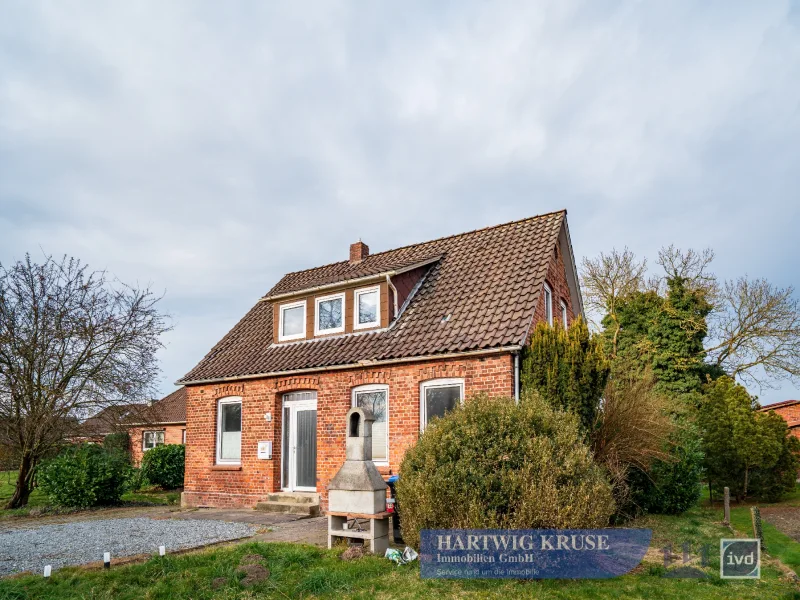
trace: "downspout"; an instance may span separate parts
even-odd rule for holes
[[[399,309],[398,308],[398,292],[396,288],[393,284],[391,280],[391,274],[386,274],[386,280],[388,287],[392,290],[393,294],[394,302],[394,312],[393,317],[395,320],[398,316]]]
[[[514,352],[514,396],[515,402],[519,403],[520,397],[520,371],[519,356],[519,352]]]

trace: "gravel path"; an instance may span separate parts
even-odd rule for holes
[[[159,545],[166,546],[167,551],[197,547],[212,543],[237,539],[254,535],[259,528],[253,525],[212,520],[155,520],[147,518],[120,518],[47,525],[23,529],[0,531],[0,576],[26,571],[42,573],[44,565],[51,564],[54,570],[60,567],[102,561],[104,552],[110,552],[112,559],[131,555],[157,553]]]

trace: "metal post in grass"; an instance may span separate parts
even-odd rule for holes
[[[755,538],[759,539],[761,549],[765,550],[764,540],[763,533],[760,511],[756,505],[751,508],[751,516],[753,528],[754,536]]]
[[[730,492],[729,487],[724,487],[724,519],[723,524],[729,527],[730,523]]]

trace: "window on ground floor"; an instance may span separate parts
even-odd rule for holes
[[[186,445],[186,429],[182,429],[182,444]]]
[[[364,385],[352,389],[352,406],[367,409],[371,411],[375,419],[372,426],[372,460],[376,463],[388,463],[389,442],[388,437],[388,393],[389,389],[387,385]]]
[[[420,427],[422,432],[431,420],[442,416],[463,402],[464,396],[464,380],[459,378],[437,379],[423,382],[420,387],[421,404]]]
[[[561,299],[560,303],[561,313],[562,324],[565,329],[568,327],[568,320],[567,305],[565,301]]]
[[[219,399],[218,406],[217,435],[217,463],[240,463],[241,455],[241,435],[242,429],[241,398],[237,397]]]
[[[147,451],[159,445],[163,445],[165,443],[164,438],[165,431],[161,430],[162,431],[143,431],[143,451]]]

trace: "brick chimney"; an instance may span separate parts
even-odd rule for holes
[[[360,240],[358,242],[350,245],[350,256],[349,260],[350,264],[357,264],[363,261],[369,254],[369,247]]]

